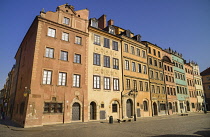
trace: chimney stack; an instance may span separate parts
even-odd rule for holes
[[[102,15],[99,19],[98,17],[98,27],[102,29],[104,29],[106,26],[106,15]]]
[[[114,20],[111,19],[108,21],[108,25],[114,25]]]

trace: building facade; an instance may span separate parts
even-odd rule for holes
[[[166,92],[167,105],[168,103],[167,108],[168,114],[170,115],[178,112],[177,100],[176,91],[176,87],[174,75],[174,69],[173,71],[174,63],[172,62],[172,58],[171,54],[164,50],[162,52],[163,67],[164,73],[165,88]]]
[[[156,115],[164,115],[168,114],[167,111],[167,106],[166,95],[164,77],[163,71],[162,54],[162,49],[156,45],[146,41],[144,41],[142,42],[148,46],[148,66],[149,78],[150,86],[151,100],[152,112],[153,116]]]
[[[122,76],[121,53],[121,39],[115,33],[112,20],[110,20],[108,26],[106,24],[106,15],[102,15],[99,19],[93,18],[90,19],[89,34],[88,60],[88,107],[89,105],[88,112],[88,120],[92,121],[93,120],[105,120],[109,119],[109,116],[113,116],[114,119],[119,119],[122,117],[121,106],[122,108],[121,102],[122,80]]]
[[[206,110],[210,111],[210,67],[208,68],[200,73],[200,74],[202,77],[202,81],[205,97],[204,95],[205,99],[204,101],[205,104],[203,105],[206,105]]]

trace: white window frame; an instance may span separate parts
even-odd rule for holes
[[[45,84],[50,85],[52,80],[52,71],[50,70],[44,70],[43,73],[43,78],[42,83]]]
[[[132,71],[135,72],[136,72],[136,66],[135,62],[132,62]]]
[[[93,78],[93,88],[96,89],[100,89],[100,85],[102,85],[100,83],[101,79],[100,81],[100,76],[94,75]]]
[[[94,44],[99,45],[100,45],[100,36],[95,34],[94,37]]]
[[[82,64],[81,63],[81,55],[79,54],[74,54],[74,63]]]
[[[104,77],[104,89],[106,90],[110,90],[110,78],[108,77]]]
[[[113,90],[118,91],[119,91],[119,79],[115,78],[113,78]]]
[[[82,37],[76,36],[75,39],[75,44],[81,45],[82,43]]]
[[[62,86],[66,86],[67,74],[68,73],[63,72],[59,72],[58,85]]]
[[[45,57],[50,58],[54,58],[54,49],[52,48],[46,47],[45,56]]]
[[[48,28],[48,34],[47,35],[51,37],[55,37],[56,30],[52,28]]]
[[[66,51],[61,51],[60,54],[60,60],[67,61],[68,61],[68,52]]]
[[[64,17],[63,20],[63,24],[64,24],[68,25],[70,21],[70,19],[66,17]]]
[[[74,74],[73,77],[73,87],[80,87],[80,80],[81,76],[78,74]]]
[[[62,33],[62,40],[67,41],[69,41],[69,33],[63,32]]]
[[[125,60],[125,70],[129,70],[129,60]]]

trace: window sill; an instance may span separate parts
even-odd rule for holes
[[[82,65],[82,63],[79,63],[73,62],[73,64],[77,64]]]
[[[54,59],[55,60],[54,56],[53,58],[44,56],[44,58],[49,59]]]
[[[68,41],[60,39],[62,41],[68,43],[70,43],[70,41]]]
[[[57,59],[64,62],[70,62],[67,60],[65,60]]]
[[[47,37],[56,39],[58,38],[54,37],[46,35]]]
[[[74,43],[75,45],[84,46],[82,44]]]

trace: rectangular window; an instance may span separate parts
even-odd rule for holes
[[[157,66],[157,60],[154,60],[154,66]]]
[[[76,74],[74,74],[73,77],[73,87],[80,87],[80,75]]]
[[[93,60],[93,64],[96,65],[100,66],[100,54],[94,53],[93,57],[94,55]]]
[[[160,88],[161,87],[157,86],[157,93],[161,94],[160,93]]]
[[[148,82],[145,82],[145,91],[148,92],[149,90],[148,86]]]
[[[132,71],[135,72],[136,72],[136,67],[135,62],[132,62]]]
[[[67,74],[68,73],[60,72],[59,72],[58,85],[65,86],[66,86]]]
[[[113,50],[118,51],[118,43],[119,42],[113,41],[112,45],[113,43]]]
[[[48,70],[44,70],[43,75],[43,84],[51,84],[52,76],[52,71]]]
[[[159,50],[158,52],[158,57],[160,58],[161,57],[160,52]]]
[[[81,61],[81,55],[79,54],[75,54],[74,57],[74,63],[79,63],[80,65]]]
[[[159,80],[159,75],[157,71],[156,74],[156,79]]]
[[[75,44],[77,44],[81,45],[82,43],[82,38],[78,36],[76,36],[75,39]]]
[[[153,53],[156,57],[156,51],[157,50],[153,49]]]
[[[138,72],[141,73],[142,73],[141,66],[141,64],[138,64]]]
[[[143,65],[143,70],[144,74],[147,74],[147,69],[146,65]]]
[[[110,78],[106,77],[104,77],[104,89],[106,90],[110,90]]]
[[[112,112],[117,112],[117,104],[112,104]]]
[[[113,90],[118,91],[119,89],[119,79],[114,78],[113,81]]]
[[[152,65],[152,58],[149,58],[149,65]]]
[[[64,32],[62,34],[62,40],[67,41],[69,41],[69,34]]]
[[[146,53],[143,49],[142,51],[142,57],[145,58],[146,58]]]
[[[100,45],[100,36],[98,35],[94,35],[94,44],[99,45]]]
[[[151,47],[148,47],[148,53],[151,53]]]
[[[100,76],[95,76],[94,74],[93,79],[93,88],[96,89],[100,89]]]
[[[45,57],[52,58],[54,58],[54,49],[52,48],[46,48],[45,55]]]
[[[128,52],[128,44],[124,44],[124,51],[127,52]]]
[[[159,68],[162,68],[162,62],[159,62]]]
[[[133,80],[133,89],[137,90],[137,81],[135,80]]]
[[[106,67],[110,68],[110,57],[109,56],[105,56],[104,54],[104,67]]]
[[[113,69],[119,69],[119,60],[115,58],[113,58]]]
[[[63,104],[61,103],[55,103],[49,102],[45,102],[44,105],[44,113],[62,113],[63,108]]]
[[[109,48],[110,48],[110,44],[109,40],[110,39],[104,38],[104,47]]]
[[[126,89],[130,89],[130,79],[126,79]]]
[[[140,49],[137,48],[136,50],[137,54],[137,56],[141,57],[140,56]]]
[[[140,89],[140,91],[143,91],[143,82],[141,81],[139,81]]]
[[[153,71],[151,69],[150,72],[150,78],[152,78],[153,80],[154,76]]]
[[[127,60],[125,60],[125,70],[129,70],[129,61]]]
[[[131,46],[131,54],[134,54],[135,56],[135,51],[133,46]]]
[[[47,35],[51,37],[55,37],[55,34],[56,30],[51,28],[48,28],[48,34]]]
[[[61,51],[60,56],[60,60],[68,61],[68,52],[64,51]]]
[[[151,87],[152,93],[155,93],[155,86],[153,84]]]
[[[70,20],[69,18],[64,17],[63,20],[63,24],[64,24],[68,25]]]

